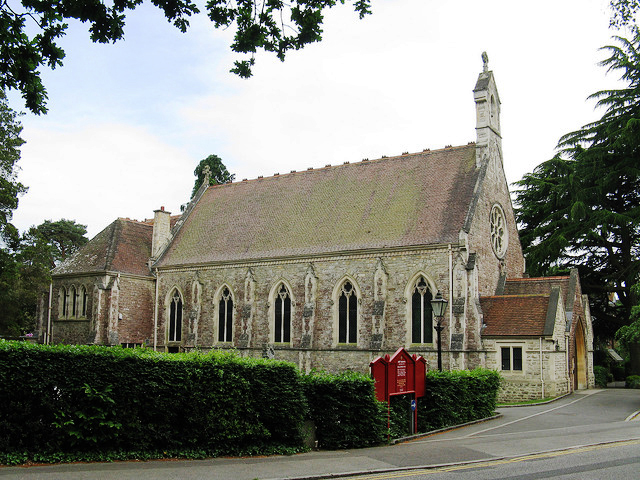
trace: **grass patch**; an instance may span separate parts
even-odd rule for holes
[[[534,399],[515,402],[509,402],[499,403],[498,402],[497,407],[509,406],[526,405],[534,405],[536,404],[548,402],[553,400],[557,397],[546,397],[542,399]]]

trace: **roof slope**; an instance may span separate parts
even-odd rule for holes
[[[466,146],[330,167],[210,187],[205,192],[177,233],[174,240],[158,263],[160,267],[300,255],[312,255],[353,250],[456,242],[472,199],[479,170],[475,166],[475,143]]]
[[[570,276],[553,276],[555,277],[511,278],[507,279],[505,284],[504,293],[508,295],[537,294],[548,294],[551,290],[552,287],[560,287],[564,299],[565,295],[566,296],[569,285]]]
[[[110,271],[137,275],[150,276],[150,271],[146,263],[151,255],[152,225],[127,219],[119,218],[94,237],[75,254],[53,270],[52,275],[77,274]]]
[[[542,336],[546,334],[545,329],[549,309],[550,295],[504,295],[500,296],[482,297],[480,301],[486,327],[483,332],[482,336]]]

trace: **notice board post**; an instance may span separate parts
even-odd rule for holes
[[[425,395],[426,360],[422,356],[410,355],[404,348],[400,348],[391,356],[379,357],[370,363],[371,374],[375,383],[376,398],[380,401],[385,401],[388,405],[388,418],[390,410],[390,400],[392,396],[406,394],[411,395],[411,419],[410,430],[412,434],[417,432],[417,399]]]

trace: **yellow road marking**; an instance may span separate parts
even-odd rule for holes
[[[533,459],[552,458],[576,453],[580,453],[619,446],[634,445],[640,444],[640,439],[626,441],[580,447],[556,451],[525,455],[512,458],[484,461],[481,462],[439,467],[405,470],[398,472],[393,472],[347,477],[346,480],[380,480],[400,478],[418,475],[426,475],[445,472],[449,472],[469,469],[493,467],[494,466],[520,462]]]

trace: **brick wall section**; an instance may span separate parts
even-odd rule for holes
[[[153,280],[145,278],[127,277],[121,277],[120,285],[119,312],[122,316],[122,319],[118,319],[118,339],[119,343],[132,343],[151,344],[153,337],[153,324],[155,284]]]
[[[53,279],[51,321],[51,343],[57,343],[110,345],[124,343],[147,343],[153,336],[153,300],[155,285],[152,278],[121,275],[91,275],[58,277]],[[73,285],[78,292],[83,285],[87,291],[86,317],[81,316],[62,318],[59,298],[62,286],[68,290]],[[43,314],[41,332],[45,332],[47,319]],[[122,313],[122,321],[118,318]]]

